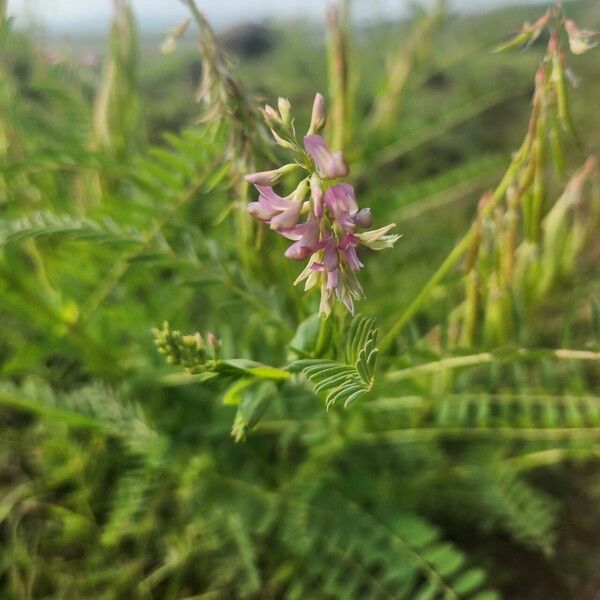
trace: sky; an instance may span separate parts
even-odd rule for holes
[[[9,12],[17,18],[18,23],[24,25],[31,21],[40,22],[52,29],[68,31],[105,29],[108,25],[112,9],[112,0],[8,0]],[[325,0],[197,0],[198,5],[215,27],[221,28],[245,21],[261,21],[267,18],[288,18],[314,15],[319,20],[329,2]],[[187,16],[186,10],[179,0],[132,0],[136,14],[143,28],[166,31]],[[377,20],[381,18],[400,17],[410,4],[409,0],[355,0],[355,14],[360,18]],[[480,10],[489,7],[522,3],[518,0],[453,0],[452,6],[461,10]],[[524,0],[531,3],[536,0]]]

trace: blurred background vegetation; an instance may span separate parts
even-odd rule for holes
[[[333,137],[346,153],[361,205],[372,207],[376,225],[394,221],[403,237],[393,251],[370,257],[362,276],[367,298],[358,306],[386,334],[474,220],[481,195],[498,184],[527,131],[536,70],[549,40],[542,35],[528,50],[494,55],[490,49],[546,10],[538,5],[460,16],[441,3],[427,9],[414,6],[404,21],[363,24],[351,20],[351,6],[321,20],[241,25],[215,34],[202,19],[165,53],[164,35],[140,34],[126,0],[115,1],[115,17],[108,35],[65,36],[15,28],[6,17],[6,0],[0,0],[0,243],[0,598],[433,598],[594,600],[600,597],[600,371],[596,361],[556,360],[554,349],[576,349],[596,357],[600,343],[600,199],[596,180],[573,222],[561,222],[539,293],[532,301],[511,298],[509,312],[468,339],[455,340],[466,266],[452,270],[381,356],[375,390],[353,408],[327,410],[304,380],[260,384],[250,395],[220,378],[202,382],[167,364],[154,346],[152,330],[166,320],[182,332],[215,332],[223,354],[283,366],[299,352],[319,357],[313,314],[319,301],[292,287],[299,268],[280,259],[285,245],[250,222],[243,209],[251,194],[240,175],[278,164],[255,107],[285,95],[293,104],[299,130],[305,131],[315,90],[327,95]],[[581,144],[563,137],[565,170],[571,173],[600,150],[600,64],[594,51],[570,58],[570,101]],[[582,27],[600,29],[600,5],[594,0],[566,3],[565,12]],[[549,214],[568,178],[549,167],[543,214]],[[439,361],[490,352],[491,361],[455,371]],[[515,348],[545,349],[523,362]],[[494,240],[494,225],[481,220]]]

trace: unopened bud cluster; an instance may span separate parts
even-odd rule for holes
[[[314,100],[310,125],[301,146],[297,139],[289,101],[281,97],[278,102],[278,111],[267,105],[262,112],[277,144],[293,153],[293,161],[277,169],[248,174],[245,179],[255,186],[259,193],[258,201],[249,203],[248,210],[251,215],[268,225],[274,231],[293,242],[285,253],[286,258],[298,261],[309,261],[294,283],[305,282],[304,289],[308,290],[319,285],[321,290],[320,314],[328,315],[336,298],[342,302],[350,312],[354,312],[354,301],[365,296],[355,273],[364,266],[357,256],[357,247],[361,245],[376,251],[392,247],[399,236],[388,234],[394,223],[375,230],[358,232],[372,226],[372,216],[369,208],[359,209],[354,190],[348,183],[331,183],[335,180],[349,175],[349,167],[341,151],[331,152],[320,133],[326,125],[327,117],[323,95],[317,93]],[[281,197],[271,187],[291,173],[303,170],[307,173],[289,196]]]
[[[169,364],[182,366],[189,371],[194,371],[195,368],[203,365],[208,362],[217,358],[220,344],[217,338],[211,332],[206,336],[205,340],[199,332],[189,335],[185,335],[177,330],[171,330],[168,322],[164,321],[162,329],[153,329],[154,341],[160,353],[166,356],[166,360]]]

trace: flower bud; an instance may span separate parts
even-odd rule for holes
[[[207,335],[207,341],[208,345],[212,352],[214,357],[216,357],[217,356],[221,346],[220,342],[216,336],[211,332],[210,331]]]
[[[278,112],[274,108],[267,104],[264,108],[260,110],[267,125],[271,128],[275,127],[276,125],[281,124],[281,120]]]
[[[307,134],[310,135],[320,132],[324,127],[327,120],[327,116],[324,97],[319,92],[315,96],[313,104],[310,126]]]
[[[291,163],[276,169],[267,171],[251,173],[245,176],[245,179],[248,183],[256,185],[269,186],[274,184],[298,167],[297,163]]]
[[[295,150],[296,146],[291,142],[284,139],[273,129],[271,129],[271,132],[277,144],[283,148]]]
[[[182,345],[188,348],[200,350],[204,347],[204,341],[202,337],[199,333],[191,335],[186,335],[182,336],[181,341],[182,339]]]
[[[247,182],[251,184],[267,186],[272,185],[276,182],[278,178],[277,174],[277,170],[268,170],[270,171],[257,172],[249,174],[244,177]]]
[[[290,126],[291,124],[291,104],[289,100],[283,97],[279,97],[278,102],[278,106],[279,112],[281,119],[285,125]]]

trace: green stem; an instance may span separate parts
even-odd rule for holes
[[[471,355],[452,357],[399,370],[389,372],[386,377],[393,382],[409,378],[413,376],[437,372],[447,370],[484,364],[498,361],[511,360],[529,360],[536,359],[543,355],[561,360],[600,361],[600,352],[595,352],[582,350],[564,349],[547,350],[541,349],[518,349],[514,353],[504,356],[490,352],[485,352]]]
[[[450,428],[433,428],[392,430],[383,432],[359,434],[353,439],[359,442],[371,444],[388,443],[392,444],[403,443],[427,443],[434,440],[453,439],[458,439],[462,441],[476,439],[501,439],[534,441],[560,439],[579,439],[600,438],[600,427],[578,428],[518,428],[504,427],[500,428],[484,427],[454,427]]]

